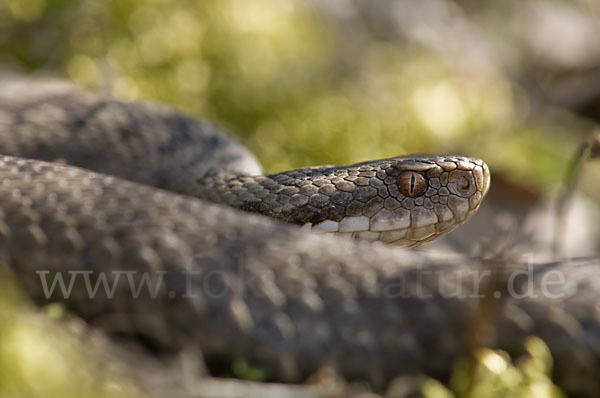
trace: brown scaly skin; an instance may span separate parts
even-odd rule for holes
[[[201,349],[208,360],[242,357],[251,362],[272,367],[280,380],[301,381],[327,363],[336,367],[346,378],[367,380],[381,390],[395,376],[422,372],[444,379],[449,373],[456,358],[464,352],[464,341],[481,304],[483,315],[491,318],[498,331],[494,345],[516,352],[525,336],[536,334],[548,344],[556,361],[555,380],[572,392],[590,395],[598,392],[600,328],[597,306],[600,296],[600,259],[585,259],[534,266],[529,275],[508,273],[527,268],[520,264],[492,264],[461,256],[443,257],[367,242],[348,241],[333,235],[319,236],[276,221],[142,185],[64,165],[0,156],[0,256],[13,270],[25,288],[37,301],[62,301],[95,326],[135,336],[143,335],[157,347],[167,350]],[[114,110],[124,108],[130,131],[148,131],[134,126],[150,117],[156,123],[176,116],[159,108],[111,103]],[[46,298],[42,278],[50,285],[57,274],[74,279],[73,292],[65,298],[58,288]],[[103,274],[115,291],[111,298],[101,288],[92,300],[86,291],[86,274],[92,287]],[[138,287],[145,274],[159,287],[155,295],[145,287],[134,298],[129,282]],[[37,112],[38,124],[52,130],[52,117]],[[3,125],[2,136],[27,121],[17,120]],[[545,279],[557,280],[552,271],[563,276],[565,282],[542,286]],[[123,120],[108,118],[103,128],[111,132],[111,122],[122,126]],[[500,298],[485,289],[493,285]]]

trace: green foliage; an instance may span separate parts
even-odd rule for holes
[[[36,312],[24,304],[24,300],[14,287],[14,282],[4,268],[1,273],[0,296],[0,397],[35,397],[54,398],[87,397],[91,398],[112,397],[116,398],[142,397],[140,391],[124,378],[111,371],[98,361],[98,353],[91,350],[71,331]],[[57,307],[53,306],[48,312],[57,316]]]
[[[457,362],[450,383],[450,390],[445,389],[435,381],[429,384],[425,383],[422,390],[426,398],[444,398],[453,396],[458,398],[485,397],[499,397],[504,396],[528,398],[540,397],[553,398],[565,397],[563,393],[551,382],[552,359],[548,348],[543,341],[536,337],[531,337],[525,342],[526,356],[513,363],[507,353],[500,350],[494,350],[482,348],[475,353],[474,358],[463,358]]]
[[[251,364],[247,361],[241,358],[233,360],[232,367],[233,376],[240,379],[254,381],[266,381],[270,379],[271,372],[269,368],[257,366]]]

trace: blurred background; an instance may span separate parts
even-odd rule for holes
[[[473,252],[500,253],[534,251],[539,258],[552,257],[551,244],[556,230],[561,230],[565,256],[597,255],[600,190],[600,164],[587,163],[563,224],[556,221],[556,196],[570,187],[564,183],[574,158],[600,120],[600,3],[595,0],[453,0],[80,0],[3,0],[0,4],[0,69],[5,73],[68,78],[91,89],[107,92],[122,100],[158,100],[199,118],[211,120],[237,135],[258,155],[268,173],[307,165],[348,163],[413,152],[456,153],[483,158],[492,169],[492,190],[479,216],[468,223],[460,236],[451,235],[441,246]]]

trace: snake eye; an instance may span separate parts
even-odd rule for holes
[[[426,179],[421,174],[411,171],[403,171],[399,176],[396,183],[401,193],[406,196],[410,197],[414,197],[422,195],[427,189],[428,185]]]

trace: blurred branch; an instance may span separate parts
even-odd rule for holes
[[[565,251],[564,245],[565,239],[567,216],[580,185],[583,173],[583,165],[588,160],[600,157],[600,128],[596,128],[588,139],[582,143],[577,153],[572,159],[568,168],[565,180],[564,189],[558,200],[556,211],[556,219],[553,248],[553,253],[555,257],[565,257]]]

